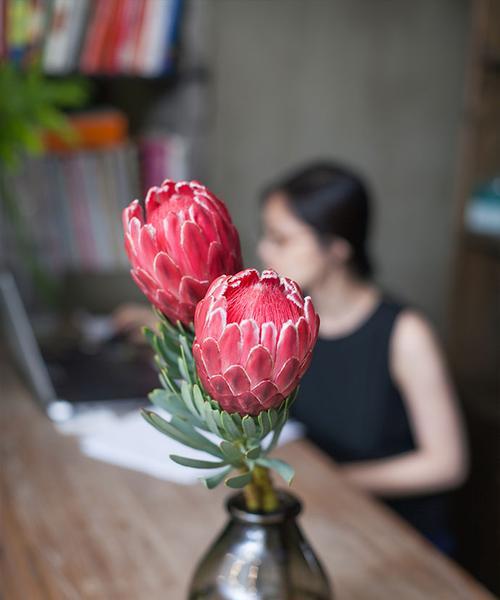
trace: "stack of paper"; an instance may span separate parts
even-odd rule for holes
[[[144,421],[137,409],[123,416],[117,416],[111,411],[100,409],[82,415],[58,427],[62,433],[79,435],[81,448],[84,454],[96,459],[123,467],[143,472],[158,478],[186,485],[196,483],[199,477],[212,476],[218,471],[187,468],[170,461],[169,454],[177,454],[197,458],[210,459],[205,453],[190,449],[160,433]],[[288,421],[282,432],[279,446],[304,436],[304,428],[299,422]],[[154,407],[155,411],[166,418],[170,415]],[[207,432],[206,436],[217,443],[217,437]]]

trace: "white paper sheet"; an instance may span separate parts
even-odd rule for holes
[[[188,448],[157,431],[143,419],[138,409],[119,417],[109,410],[99,409],[82,415],[63,425],[57,425],[60,431],[67,434],[77,434],[80,438],[80,446],[84,454],[93,458],[119,466],[143,472],[158,478],[186,485],[196,483],[199,478],[217,474],[217,469],[203,470],[180,466],[169,458],[170,453],[208,460],[213,459],[205,453]],[[304,427],[296,421],[289,420],[283,429],[280,439],[279,446],[304,436]],[[170,415],[153,406],[154,411],[166,418]],[[204,432],[205,435],[217,443],[218,437]]]

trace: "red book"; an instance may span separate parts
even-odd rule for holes
[[[140,3],[140,8],[138,12],[134,34],[133,54],[130,72],[135,73],[140,72],[140,59],[141,43],[147,10],[147,6],[148,0],[138,0]]]
[[[90,73],[95,73],[99,72],[107,33],[109,26],[113,21],[113,17],[114,1],[110,0],[103,1],[101,0],[94,0],[93,10],[86,36],[80,61],[80,67],[83,72]]]

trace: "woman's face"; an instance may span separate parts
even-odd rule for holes
[[[312,227],[301,220],[293,213],[284,194],[276,192],[269,197],[262,209],[263,235],[258,246],[258,252],[265,268],[272,268],[281,275],[288,277],[296,281],[302,287],[306,289],[322,278],[332,266],[331,254],[320,242]]]

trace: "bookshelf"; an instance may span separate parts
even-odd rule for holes
[[[498,476],[498,461],[500,450],[500,232],[481,233],[467,228],[467,212],[475,190],[482,184],[500,176],[500,0],[474,0],[471,4],[471,26],[461,140],[456,180],[456,248],[449,323],[449,353],[463,406],[469,435],[471,454],[471,476],[458,499],[460,542],[460,560],[473,574],[494,591],[500,592],[500,578],[496,559],[500,554],[500,513],[500,480]]]
[[[500,325],[500,233],[488,235],[470,231],[465,224],[467,207],[474,190],[479,185],[500,175],[500,0],[475,0],[472,4],[472,21],[460,150],[457,168],[456,193],[456,240],[455,269],[450,311],[450,353],[459,381],[471,388],[478,382],[486,383],[494,389],[499,383],[500,369],[500,350],[498,342],[498,332]]]
[[[186,102],[185,90],[194,82],[202,94],[208,79],[207,69],[190,58],[191,25],[186,23],[194,11],[184,0],[78,0],[0,0],[0,61],[8,61],[22,69],[38,60],[48,80],[64,81],[76,75],[85,78],[90,84],[91,98],[83,118],[97,123],[106,112],[108,122],[124,121],[119,135],[80,142],[77,147],[65,148],[51,140],[46,155],[24,159],[18,174],[8,175],[9,187],[18,199],[24,222],[38,259],[60,283],[64,300],[76,299],[92,310],[111,310],[121,299],[142,300],[131,282],[121,240],[121,210],[133,197],[142,197],[145,189],[160,182],[166,177],[185,179],[192,176],[192,155],[199,163],[199,146],[191,138],[199,134],[195,126],[182,128],[182,122],[197,122],[189,113],[193,102]],[[16,243],[0,202],[0,262],[17,272],[28,295],[37,303],[37,290],[23,266],[18,264]],[[73,123],[83,117],[76,114],[71,116]]]

